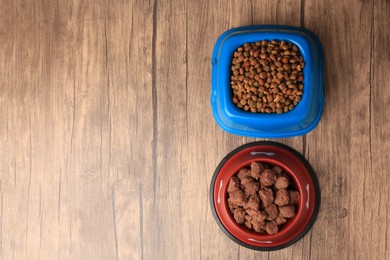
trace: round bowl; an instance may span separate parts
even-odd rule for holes
[[[220,36],[215,45],[212,57],[212,68],[211,91],[210,101],[214,118],[217,123],[223,130],[236,135],[264,138],[282,138],[303,135],[313,130],[319,122],[323,112],[324,107],[323,84],[323,69],[324,57],[321,44],[317,36],[312,32],[303,28],[289,26],[271,25],[257,25],[236,28],[228,30]],[[297,46],[305,62],[305,66],[303,70],[304,80],[304,91],[302,99],[294,109],[288,112],[279,114],[273,113],[254,113],[242,110],[236,107],[232,100],[232,92],[230,84],[231,69],[231,64],[234,51],[245,43],[260,41],[262,40],[274,40],[291,42]]]
[[[217,223],[225,234],[238,244],[256,250],[268,251],[281,249],[291,245],[296,242],[306,234],[313,224],[318,214],[320,203],[320,192],[317,178],[311,166],[302,155],[293,149],[285,145],[273,142],[265,141],[260,141],[247,144],[237,148],[227,155],[220,163],[216,169],[211,182],[210,189],[210,204],[213,215]],[[300,192],[300,201],[297,207],[296,215],[285,223],[282,227],[279,232],[273,235],[263,234],[250,230],[243,225],[236,224],[229,210],[227,202],[227,188],[230,180],[242,167],[249,167],[253,161],[261,162],[280,167],[290,176],[293,183],[294,188]]]

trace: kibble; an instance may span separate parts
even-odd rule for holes
[[[290,42],[273,40],[271,41],[264,40],[251,43],[246,43],[238,48],[233,54],[232,64],[231,69],[232,73],[231,78],[231,87],[233,91],[232,101],[238,108],[255,113],[276,113],[281,114],[292,110],[302,99],[304,85],[303,84],[304,79],[303,70],[305,64],[297,46]]]
[[[234,176],[230,179],[227,190],[228,196],[228,206],[233,218],[237,224],[245,226],[249,229],[253,229],[255,232],[262,233],[274,234],[280,231],[283,225],[290,218],[294,217],[300,200],[300,193],[293,188],[290,182],[290,179],[281,167],[269,165],[259,162],[252,162],[249,168],[243,168]]]

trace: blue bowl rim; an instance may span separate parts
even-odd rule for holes
[[[324,107],[323,84],[323,68],[324,58],[322,46],[317,36],[311,31],[307,29],[293,26],[275,25],[255,25],[253,26],[247,26],[230,29],[222,34],[218,39],[214,47],[212,58],[211,62],[213,66],[212,77],[212,88],[210,98],[213,115],[218,125],[224,130],[230,133],[243,136],[271,138],[282,138],[303,135],[313,130],[318,124],[323,113]],[[304,38],[310,38],[316,46],[320,64],[319,67],[319,94],[317,102],[318,102],[318,111],[316,111],[316,116],[308,126],[302,129],[292,131],[276,132],[266,131],[254,128],[242,129],[236,128],[226,125],[218,115],[218,109],[215,101],[216,97],[216,85],[217,87],[216,69],[214,65],[217,58],[220,45],[228,36],[236,32],[257,32],[258,29],[267,30],[266,32],[276,33],[279,31],[289,34],[296,32],[306,34],[300,36]]]

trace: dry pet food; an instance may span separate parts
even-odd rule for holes
[[[283,113],[292,110],[300,101],[302,97],[304,88],[303,81],[303,69],[305,64],[297,46],[290,42],[273,40],[271,41],[264,40],[251,43],[246,43],[235,51],[233,55],[231,70],[231,87],[233,91],[233,101],[236,106],[247,111],[265,113]]]
[[[291,186],[289,176],[278,166],[274,167],[258,162],[253,162],[250,167],[241,169],[236,175],[231,178],[227,188],[228,198],[228,205],[231,212],[236,223],[244,225],[248,228],[260,233],[274,234],[278,232],[283,224],[290,218],[294,217],[296,213],[296,207],[300,200],[300,193]]]

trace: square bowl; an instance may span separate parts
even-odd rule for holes
[[[214,47],[212,58],[212,75],[211,104],[213,115],[218,125],[224,130],[230,133],[243,136],[266,138],[282,138],[303,135],[309,132],[315,128],[320,120],[324,107],[323,84],[323,68],[324,60],[322,47],[320,41],[314,33],[306,29],[297,27],[287,26],[263,25],[257,25],[231,29],[222,34],[217,41]],[[230,84],[230,78],[231,74],[230,69],[234,51],[243,44],[263,40],[274,40],[291,42],[297,46],[303,58],[305,65],[303,72],[304,77],[303,84],[304,85],[302,99],[295,108],[288,112],[279,114],[254,113],[240,109],[232,102],[232,90]]]

